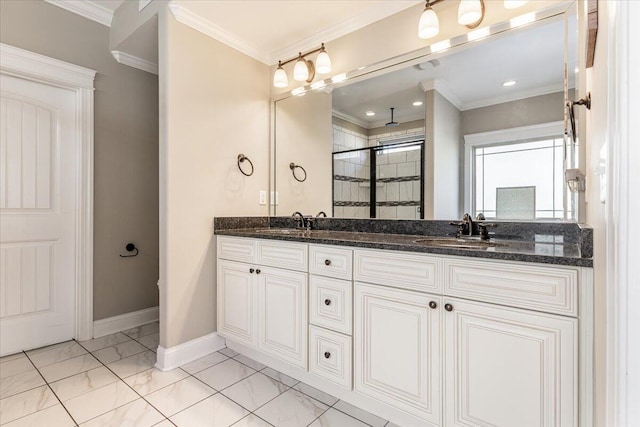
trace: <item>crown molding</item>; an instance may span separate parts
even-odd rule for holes
[[[158,64],[140,58],[121,51],[114,50],[110,52],[118,63],[136,68],[146,72],[158,75]]]
[[[188,26],[243,53],[269,66],[269,57],[255,48],[248,42],[240,38],[190,11],[182,5],[172,1],[168,6],[172,14],[178,22]]]
[[[341,112],[337,110],[333,109],[332,111],[332,115],[340,119],[350,122],[366,129],[370,129],[372,125],[368,122],[352,116]]]
[[[425,3],[422,1],[412,1],[399,7],[392,2],[380,2],[375,6],[344,22],[334,25],[302,39],[294,43],[272,52],[269,56],[269,65],[277,64],[278,60],[297,56],[298,52],[304,52],[316,48],[322,43],[326,43],[358,30],[401,11],[419,4]]]
[[[113,11],[98,4],[85,0],[44,0],[45,2],[61,8],[99,23],[110,28],[113,17]]]
[[[457,97],[446,83],[442,80],[435,79],[437,80],[424,80],[419,83],[419,87],[425,92],[430,90],[434,90],[441,94],[445,98],[459,110],[463,110],[464,105],[461,100]]]
[[[464,104],[460,110],[463,111],[480,108],[503,103],[515,101],[537,96],[545,95],[553,93],[562,92],[565,86],[561,83],[558,84],[516,92],[511,94],[488,98]]]

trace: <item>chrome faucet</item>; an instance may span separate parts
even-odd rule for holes
[[[456,237],[461,238],[459,237],[466,236],[473,236],[474,226],[473,228],[474,223],[471,217],[468,213],[465,213],[463,217],[462,221],[449,223],[458,227]]]
[[[458,227],[456,237],[458,238],[475,236],[479,235],[482,240],[489,240],[490,238],[488,228],[497,226],[496,224],[484,222],[485,218],[484,214],[478,214],[475,224],[471,216],[467,213],[465,213],[462,220],[458,222],[451,222],[450,224]]]
[[[292,217],[296,223],[297,224],[297,228],[303,229],[307,226],[307,222],[303,214],[298,211],[295,211],[292,215]]]
[[[320,211],[316,216],[316,218],[321,217],[325,217],[326,219],[327,215],[324,211]]]

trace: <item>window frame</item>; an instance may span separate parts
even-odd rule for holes
[[[564,121],[558,121],[533,125],[510,128],[486,132],[464,135],[464,212],[473,213],[475,205],[475,178],[476,174],[474,156],[474,149],[478,147],[487,147],[497,145],[503,145],[507,143],[517,143],[517,141],[537,140],[547,138],[557,138],[565,134],[565,125]],[[563,201],[564,219],[548,219],[552,221],[567,221],[567,192],[564,188],[563,195]],[[566,154],[565,156],[564,168],[566,171]],[[566,151],[566,140],[564,146]]]

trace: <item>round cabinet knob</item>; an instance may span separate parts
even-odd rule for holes
[[[453,311],[453,306],[451,304],[447,303],[444,307],[446,311],[450,311],[449,312]]]
[[[324,262],[326,266],[330,266],[331,264],[331,260],[328,259],[327,258]]]
[[[325,352],[324,355],[325,358],[328,359],[332,356],[331,355],[330,352]]]
[[[434,301],[430,301],[429,303],[429,307],[432,309],[436,309],[437,307],[437,303]]]
[[[329,299],[325,299],[324,302],[325,305],[327,306],[331,305],[331,300]]]
[[[254,273],[255,269],[254,271],[254,268],[250,268],[249,271],[250,273]]]
[[[256,274],[260,274],[261,272],[261,270],[260,269],[256,269]]]

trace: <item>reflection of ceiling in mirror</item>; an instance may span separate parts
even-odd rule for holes
[[[563,90],[564,52],[564,20],[556,20],[526,29],[511,31],[481,43],[469,43],[452,54],[445,54],[434,60],[352,84],[337,88],[333,92],[333,109],[344,117],[356,118],[359,125],[369,128],[378,127],[387,122],[390,107],[395,107],[395,118],[400,121],[409,121],[424,117],[423,108],[412,107],[412,101],[424,99],[424,93],[420,86],[421,81],[429,90],[436,81],[436,88],[462,111]],[[570,31],[569,46],[577,46],[575,31]],[[515,79],[516,85],[504,88],[502,82]],[[371,118],[365,115],[365,111],[373,111],[377,114]],[[576,64],[576,58],[569,58],[569,64]]]

